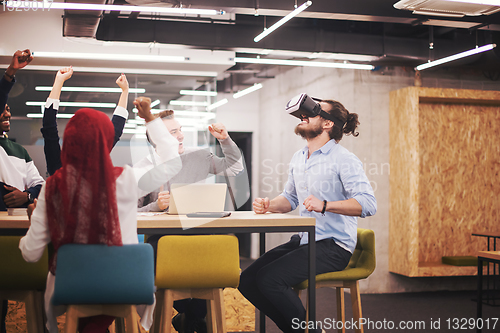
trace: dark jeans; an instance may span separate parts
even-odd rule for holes
[[[306,320],[306,311],[300,299],[294,291],[292,287],[308,279],[308,245],[300,245],[300,239],[299,235],[293,235],[288,243],[283,244],[267,252],[241,273],[239,290],[254,306],[275,322],[279,329],[286,333],[304,332],[300,329],[293,329],[297,324]],[[339,246],[331,239],[326,239],[316,242],[316,274],[343,270],[347,265],[352,254]]]

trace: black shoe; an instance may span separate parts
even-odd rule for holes
[[[175,330],[180,333],[185,333],[185,317],[184,313],[177,313],[172,319],[172,324]]]
[[[207,333],[207,326],[206,319],[204,318],[196,318],[195,320],[194,331],[196,331],[198,333]]]

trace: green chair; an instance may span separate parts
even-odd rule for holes
[[[239,260],[238,239],[232,235],[195,235],[191,236],[163,236],[158,243],[156,276],[157,296],[157,302],[152,332],[170,333],[171,329],[170,323],[173,315],[173,304],[174,300],[189,298],[207,299],[207,326],[208,332],[226,333],[224,300],[223,293],[223,288],[228,287],[236,288],[239,283],[240,271]]]
[[[347,267],[342,271],[320,274],[316,276],[316,288],[324,288],[322,287],[336,288],[337,306],[337,321],[343,321],[342,329],[338,329],[338,332],[345,333],[345,316],[344,293],[344,288],[349,288],[351,292],[351,298],[354,320],[359,322],[362,317],[362,312],[359,288],[359,280],[367,278],[375,269],[376,265],[375,248],[375,238],[373,230],[357,228],[357,244],[349,263]],[[300,294],[300,290],[308,288],[308,279],[293,288]],[[363,327],[361,326],[355,331],[363,333]]]
[[[27,329],[28,333],[33,333],[44,332],[44,305],[43,296],[46,285],[46,280],[48,273],[48,251],[46,249],[41,259],[35,263],[27,263],[24,259],[19,248],[19,243],[21,236],[0,236],[0,267],[2,267],[0,275],[0,300],[10,300],[24,302],[26,310]]]

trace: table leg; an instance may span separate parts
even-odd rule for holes
[[[261,311],[259,309],[259,332],[261,333],[265,333],[266,329],[266,318],[265,314]],[[266,246],[265,241],[266,243],[266,234],[264,233],[260,233],[259,236],[259,248],[260,256],[262,256],[265,252]]]
[[[480,257],[479,259],[478,257],[478,273],[477,275],[478,279],[477,300],[477,322],[479,322],[479,319],[482,318],[482,290],[483,270],[483,262]],[[482,329],[477,326],[477,331],[478,333],[482,332]]]
[[[315,227],[312,227],[308,233],[309,253],[309,276],[308,299],[308,320],[311,322],[316,322],[316,289],[315,285],[316,285],[315,279],[316,273],[316,252],[315,231]]]

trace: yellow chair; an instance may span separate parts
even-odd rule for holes
[[[230,235],[196,235],[192,236],[164,236],[158,242],[156,275],[157,297],[157,305],[153,327],[153,332],[171,333],[171,321],[173,314],[173,304],[174,300],[190,298],[207,299],[207,327],[209,332],[226,333],[224,300],[223,295],[223,288],[228,287],[236,288],[239,283],[240,272],[238,242],[237,237]]]
[[[19,243],[21,236],[0,236],[0,267],[2,267],[0,277],[0,308],[2,300],[11,300],[24,302],[26,310],[27,329],[28,333],[33,333],[44,332],[44,305],[43,296],[46,284],[46,280],[48,272],[48,251],[46,249],[41,259],[35,263],[27,263],[23,258],[19,247]]]
[[[360,295],[359,290],[359,280],[367,278],[374,270],[376,266],[375,249],[375,238],[373,230],[357,228],[357,244],[349,263],[347,267],[342,271],[320,274],[316,276],[316,288],[321,288],[325,287],[336,288],[337,306],[337,321],[343,321],[342,329],[338,329],[338,332],[345,333],[345,316],[344,293],[344,288],[349,288],[351,292],[351,298],[353,313],[353,317],[355,321],[359,322],[362,317],[362,312]],[[300,290],[308,288],[308,279],[293,288],[300,294]],[[361,325],[360,328],[354,331],[363,333],[363,328]]]

